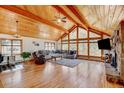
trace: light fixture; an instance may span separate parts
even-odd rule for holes
[[[57,22],[60,23],[61,21],[60,17],[58,20],[57,18]]]
[[[58,15],[55,15],[55,19],[51,20],[56,22],[59,23],[66,23],[67,22],[66,17],[67,16],[63,16],[59,13],[61,12],[58,12]]]
[[[20,21],[16,21],[16,34],[12,35],[16,38],[21,38],[21,37],[18,33],[18,22]]]

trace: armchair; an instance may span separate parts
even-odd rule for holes
[[[37,55],[35,51],[32,55],[33,55],[34,59],[36,64],[44,64],[45,63],[45,59],[43,55]]]

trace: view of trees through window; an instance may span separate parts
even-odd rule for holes
[[[62,38],[62,50],[68,50],[68,35],[66,35],[66,36]]]
[[[102,39],[102,35],[101,34],[97,34],[97,33],[92,31],[88,31],[82,28],[83,27],[79,27],[77,28],[76,28],[67,35],[62,38],[62,43],[61,41],[62,46],[62,50],[77,50],[78,54],[78,55],[83,56],[83,55],[86,56],[90,56],[88,57],[92,56],[91,57],[95,56],[97,57],[101,57],[101,50],[98,49],[98,46],[97,41],[100,39]]]
[[[44,42],[44,49],[47,50],[55,50],[55,43],[53,42]]]
[[[0,42],[1,49],[1,53],[4,55],[14,55],[21,54],[22,48],[22,43],[21,42],[23,41],[19,40],[0,40],[1,44]]]

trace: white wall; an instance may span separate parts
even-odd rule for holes
[[[23,51],[27,51],[30,52],[39,50],[43,50],[44,48],[44,42],[55,42],[56,44],[56,41],[49,40],[39,39],[26,37],[23,37]],[[34,42],[35,41],[37,43],[39,43],[39,46],[35,46],[32,42]]]
[[[36,51],[39,50],[43,50],[44,48],[44,42],[55,42],[56,45],[56,41],[49,40],[41,39],[34,38],[28,37],[21,37],[23,44],[22,43],[23,47],[22,46],[23,50],[23,51],[30,52]],[[0,34],[0,38],[5,38],[14,39],[14,37],[10,35],[4,34]],[[32,43],[35,41],[37,43],[39,43],[39,46],[36,46]]]

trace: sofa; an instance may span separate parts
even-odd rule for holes
[[[68,52],[63,52],[63,58],[70,59],[76,59],[77,57],[77,52],[73,50],[69,50]]]
[[[48,60],[52,60],[54,58],[51,56],[56,54],[59,55],[61,54],[63,58],[70,59],[76,59],[77,57],[77,52],[73,50],[67,51],[69,50],[62,50],[64,51],[58,50],[53,51],[45,50],[38,50],[40,51],[36,51],[32,54],[35,60],[36,65],[37,64],[41,64],[44,63]],[[41,62],[40,63],[40,61],[41,61]]]

